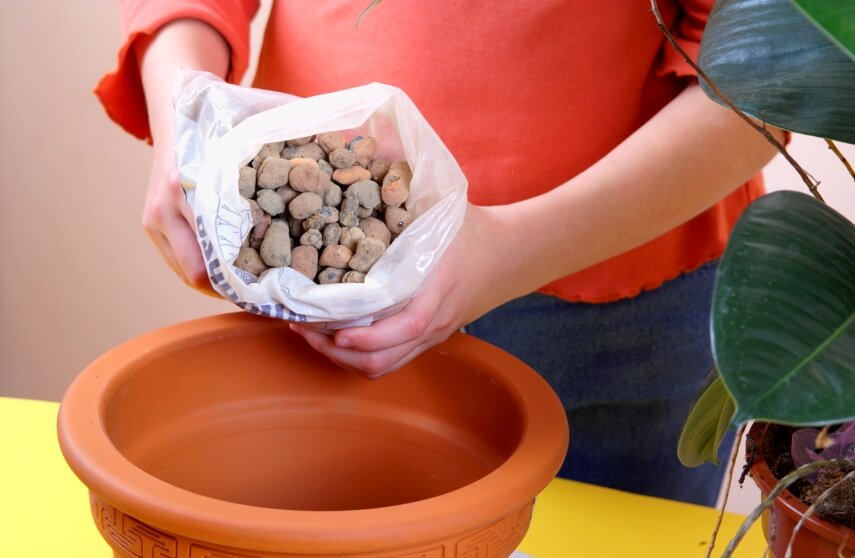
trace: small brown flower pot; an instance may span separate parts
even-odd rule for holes
[[[568,429],[562,405],[547,384],[522,362],[490,345],[460,333],[395,373],[372,382],[335,366],[311,349],[282,322],[236,313],[190,321],[149,333],[108,352],[81,373],[63,398],[58,426],[61,449],[74,472],[89,488],[94,522],[117,557],[160,558],[300,558],[338,556],[353,558],[505,558],[516,548],[529,526],[534,497],[550,482],[567,451]]]
[[[793,556],[797,558],[839,558],[844,550],[847,557],[855,548],[855,531],[844,526],[834,524],[811,515],[797,533],[793,548]],[[809,507],[786,489],[775,500],[770,508],[764,511],[762,518],[763,530],[774,558],[783,558],[795,527]],[[764,500],[779,481],[771,471],[763,451],[765,445],[763,438],[767,423],[755,422],[749,430],[749,449],[752,445],[756,449],[753,453],[749,450],[748,460],[754,458],[750,468],[751,476],[759,488]]]

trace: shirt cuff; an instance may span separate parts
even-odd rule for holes
[[[125,0],[120,6],[124,41],[118,53],[117,67],[101,78],[94,91],[110,118],[129,133],[140,139],[152,142],[144,93],[139,69],[133,47],[137,40],[155,33],[166,24],[179,19],[194,19],[204,22],[219,32],[230,47],[230,63],[226,80],[233,83],[239,82],[249,65],[249,24],[258,6],[258,1],[220,0],[203,2],[187,0]]]

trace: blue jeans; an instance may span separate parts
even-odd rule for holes
[[[603,304],[572,303],[536,293],[507,303],[466,327],[466,332],[505,349],[536,369],[551,385],[565,406],[570,426],[570,448],[558,476],[632,492],[712,506],[717,498],[734,435],[730,432],[720,451],[722,466],[707,465],[691,469],[680,464],[675,454],[682,425],[707,373],[714,367],[710,343],[710,307],[716,264],[712,262],[634,298]]]

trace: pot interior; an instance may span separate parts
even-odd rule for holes
[[[441,495],[476,481],[501,465],[520,443],[524,426],[521,409],[508,386],[484,369],[449,354],[432,350],[397,372],[372,382],[333,365],[284,327],[228,331],[220,335],[174,343],[156,349],[117,375],[102,404],[102,421],[112,443],[131,463],[165,482],[202,495],[247,505],[296,510],[355,510],[403,504]]]

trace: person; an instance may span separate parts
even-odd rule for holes
[[[469,202],[463,226],[432,276],[402,311],[368,326],[340,330],[331,335],[303,326],[292,326],[311,346],[339,364],[373,378],[393,371],[461,328],[517,355],[549,380],[566,407],[571,430],[571,448],[559,475],[625,490],[710,505],[715,502],[724,468],[685,469],[674,456],[682,422],[707,373],[713,368],[708,325],[715,266],[740,211],[764,192],[759,172],[775,153],[765,139],[704,95],[690,66],[666,43],[646,2],[550,1],[419,3],[388,0],[375,6],[355,28],[362,5],[344,0],[313,2],[273,2],[253,86],[307,96],[378,81],[401,87],[414,101],[459,162],[469,181]],[[177,68],[205,70],[237,83],[249,62],[249,24],[259,5],[249,0],[184,2],[127,0],[122,3],[123,42],[117,69],[103,77],[96,90],[108,114],[130,133],[153,142],[153,162],[142,224],[172,269],[192,287],[211,289],[174,166],[171,91]],[[686,50],[695,55],[712,0],[659,0],[663,17]]]

